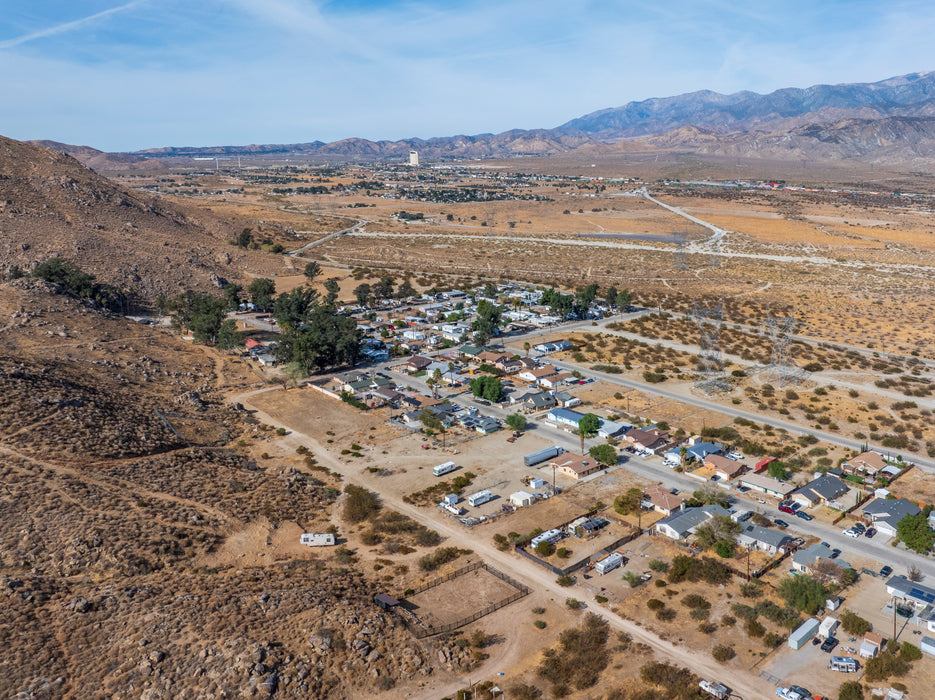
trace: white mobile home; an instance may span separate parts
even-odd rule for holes
[[[457,468],[455,461],[448,461],[433,467],[433,475],[437,477],[448,473],[453,471]]]
[[[623,556],[616,552],[615,552],[596,563],[595,570],[602,575],[620,566],[623,562]]]
[[[476,507],[493,499],[493,495],[490,491],[485,489],[476,493],[469,495],[467,499],[468,503],[473,507]]]
[[[334,534],[323,534],[303,533],[300,538],[300,543],[311,547],[320,546],[327,546],[335,544],[335,538]]]

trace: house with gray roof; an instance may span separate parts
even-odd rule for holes
[[[675,540],[685,539],[688,535],[693,534],[698,527],[716,515],[729,517],[728,511],[719,505],[708,505],[700,507],[686,508],[658,521],[655,525],[656,532]]]
[[[853,568],[850,564],[843,560],[835,558],[833,552],[828,546],[818,543],[796,552],[792,557],[792,566],[795,571],[808,574],[812,573],[814,565],[820,561],[828,561],[842,568]]]
[[[876,498],[861,509],[864,516],[870,520],[878,531],[891,537],[896,535],[898,523],[906,516],[919,515],[922,511],[915,503],[903,498],[888,499],[884,498]]]
[[[823,475],[801,487],[792,494],[791,498],[805,507],[811,507],[821,504],[825,504],[838,499],[848,493],[849,487],[845,482],[835,476]]]
[[[686,459],[694,459],[702,464],[710,454],[719,454],[723,452],[723,445],[718,443],[702,442],[697,443],[686,448]]]
[[[779,531],[761,527],[753,524],[747,524],[738,536],[738,541],[741,546],[759,550],[767,553],[773,555],[792,541],[792,537]]]

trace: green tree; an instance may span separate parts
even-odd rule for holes
[[[856,681],[846,681],[839,686],[838,693],[838,700],[864,700],[865,696],[861,684]]]
[[[427,428],[440,432],[444,427],[438,416],[434,412],[427,408],[420,411],[419,418],[420,422]]]
[[[502,384],[499,378],[485,375],[471,379],[469,386],[474,396],[479,398],[483,398],[494,403],[500,402],[502,395]]]
[[[474,332],[474,341],[476,345],[481,346],[485,345],[496,333],[499,327],[501,315],[501,308],[485,299],[479,302],[475,319],[472,325]]]
[[[591,457],[596,461],[602,464],[610,466],[616,465],[618,460],[618,456],[615,448],[611,445],[607,444],[597,445],[591,447],[588,452]]]
[[[531,348],[531,344],[529,341],[525,341],[523,345],[524,351],[525,351],[525,355],[528,359],[529,352]]]
[[[767,468],[768,474],[772,477],[778,479],[785,479],[787,475],[787,468],[785,463],[778,460],[770,462]]]
[[[362,283],[353,290],[353,293],[359,306],[369,306],[373,296],[373,292],[370,284],[366,283]]]
[[[540,541],[535,548],[536,553],[541,557],[547,557],[552,555],[554,548],[552,544],[546,541]]]
[[[242,286],[235,283],[228,283],[224,288],[225,299],[227,304],[227,309],[237,309],[241,301],[241,294],[243,290]]]
[[[257,308],[262,311],[269,311],[273,303],[273,298],[276,292],[275,283],[273,280],[266,278],[255,278],[247,288],[252,301]]]
[[[617,296],[616,301],[616,306],[626,312],[632,304],[632,295],[630,291],[625,289],[620,292]]]
[[[417,293],[415,289],[408,281],[404,281],[399,286],[396,291],[395,295],[397,298],[404,299],[414,297]]]
[[[393,280],[388,277],[382,277],[379,281],[372,286],[373,295],[379,299],[387,299],[393,297]]]
[[[616,287],[612,285],[606,291],[605,296],[605,300],[609,306],[613,306],[616,304],[616,300],[618,295],[618,291]]]
[[[238,247],[245,249],[250,248],[253,243],[252,229],[248,228],[244,228],[232,242]]]
[[[316,306],[318,294],[315,290],[309,287],[297,287],[291,291],[280,294],[275,300],[273,307],[273,315],[284,332],[301,326],[307,319],[311,311]]]
[[[581,453],[584,454],[584,442],[585,438],[593,437],[598,431],[601,422],[599,417],[592,413],[588,413],[579,418],[578,427],[578,431],[581,443]]]
[[[616,512],[622,515],[627,515],[637,511],[641,506],[643,495],[641,489],[633,487],[629,489],[623,494],[616,497],[614,501],[614,508]]]
[[[237,330],[236,323],[233,319],[228,319],[223,321],[218,329],[217,336],[217,345],[228,352],[231,352],[234,348],[238,346],[241,341],[242,333]]]
[[[706,483],[699,489],[693,492],[692,497],[706,505],[719,505],[725,508],[729,507],[729,499],[727,495],[723,490],[711,483]]]
[[[860,616],[849,609],[845,609],[840,616],[840,621],[842,629],[849,634],[856,636],[862,636],[873,629],[870,622]]]
[[[732,549],[742,528],[740,524],[734,521],[730,517],[716,515],[696,528],[695,535],[696,541],[704,548],[710,548],[720,544],[726,544]]]
[[[323,285],[327,293],[324,301],[325,305],[332,307],[335,305],[340,289],[338,278],[328,278]]]
[[[303,273],[307,279],[309,284],[313,283],[314,281],[322,272],[320,264],[316,261],[311,261],[306,264]]]
[[[172,324],[174,328],[181,330],[187,328],[191,331],[196,342],[211,344],[217,342],[219,332],[226,317],[226,301],[221,298],[199,293],[188,293],[179,296],[174,304],[175,312],[172,317]]]
[[[280,338],[279,343],[273,351],[277,359],[282,363],[296,362],[309,374],[315,369],[321,370],[343,364],[352,365],[361,359],[361,335],[355,319],[335,313],[332,307],[320,303],[312,307],[302,328],[285,329]]]
[[[905,543],[907,547],[917,552],[924,554],[930,553],[935,542],[935,533],[928,526],[928,521],[926,515],[905,516],[897,525],[897,532],[899,539]]]
[[[505,422],[510,429],[517,431],[521,431],[525,429],[527,424],[527,418],[521,414],[515,413],[506,415]]]
[[[812,615],[824,608],[828,592],[824,585],[816,579],[805,575],[786,577],[779,583],[778,592],[787,604],[800,611]]]

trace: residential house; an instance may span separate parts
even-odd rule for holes
[[[485,364],[495,366],[498,362],[508,360],[512,358],[512,354],[502,353],[484,349],[472,359],[479,364]]]
[[[879,453],[868,451],[860,454],[842,463],[841,467],[847,474],[861,474],[873,477],[881,470],[888,466],[885,460]]]
[[[439,405],[443,403],[441,400],[431,397],[419,394],[411,394],[409,395],[404,395],[399,401],[402,406],[419,410],[430,407]]]
[[[780,498],[785,498],[790,493],[796,489],[795,485],[761,474],[752,474],[748,473],[739,477],[739,484],[743,486],[762,493]]]
[[[539,385],[548,389],[553,389],[567,383],[573,379],[573,375],[569,372],[557,372],[539,378],[538,383]]]
[[[702,442],[697,442],[694,444],[687,446],[687,450],[686,459],[693,459],[700,463],[704,463],[708,456],[713,454],[717,455],[723,453],[723,445],[718,443]]]
[[[566,340],[555,341],[539,344],[533,347],[538,352],[544,354],[569,350],[574,349],[574,344]]]
[[[886,583],[886,591],[888,595],[892,596],[921,609],[927,606],[935,605],[935,589],[917,582],[913,582],[901,574],[891,577]],[[935,629],[935,627],[930,627],[930,629]]]
[[[585,414],[569,409],[563,408],[553,408],[546,416],[547,420],[560,426],[565,426],[577,429],[580,421]]]
[[[566,408],[582,404],[581,400],[570,393],[566,391],[558,391],[553,394],[556,404]]]
[[[792,493],[792,499],[806,507],[813,507],[820,504],[826,504],[847,494],[849,488],[845,482],[834,476],[822,475]]]
[[[665,446],[669,442],[670,437],[668,432],[657,428],[652,427],[645,429],[634,429],[627,432],[624,439],[633,445],[636,449],[647,452],[655,453],[655,451]]]
[[[433,361],[427,357],[416,355],[408,359],[406,366],[407,372],[414,373],[425,371],[428,366],[432,364]]]
[[[588,455],[581,456],[566,452],[550,462],[556,466],[558,472],[576,479],[580,479],[597,472],[604,468],[602,465]]]
[[[921,510],[915,503],[903,498],[888,499],[884,498],[876,498],[861,509],[864,516],[870,520],[878,531],[890,537],[896,536],[898,523],[906,516],[920,515]]]
[[[738,535],[738,541],[741,546],[747,547],[768,553],[773,556],[791,542],[793,538],[779,531],[761,527],[753,524],[747,524]]]
[[[670,490],[660,485],[657,485],[644,490],[644,499],[650,503],[655,511],[667,516],[683,509],[683,504],[684,498],[674,493]]]
[[[620,421],[612,421],[604,418],[600,418],[600,422],[598,430],[598,436],[602,438],[618,437],[627,433],[632,428],[631,424]]]
[[[397,408],[400,404],[400,400],[405,396],[391,387],[382,387],[371,392],[372,397],[379,400],[393,408]]]
[[[723,481],[728,481],[742,474],[746,469],[746,465],[738,461],[729,459],[725,457],[715,454],[709,454],[705,459],[704,464],[708,467],[714,470],[716,476]]]
[[[795,571],[808,574],[812,573],[817,562],[822,561],[828,561],[843,568],[853,568],[846,561],[834,558],[834,552],[826,545],[818,543],[796,552],[792,557],[792,566]]]
[[[549,392],[541,391],[543,392],[532,392],[528,393],[522,397],[523,406],[530,411],[536,412],[548,409],[557,406],[557,399]]]
[[[655,529],[657,533],[677,540],[685,539],[702,524],[716,515],[728,517],[729,512],[719,505],[708,505],[700,507],[685,508],[655,523]]]

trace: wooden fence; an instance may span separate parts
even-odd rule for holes
[[[421,620],[412,612],[404,608],[394,608],[400,615],[402,620],[418,639],[451,631],[467,625],[508,605],[528,595],[531,591],[528,587],[496,569],[483,562],[476,562],[434,580],[430,581],[409,593],[410,597],[476,570],[482,569],[516,589],[513,594],[470,615],[451,623],[438,626],[427,624]]]

